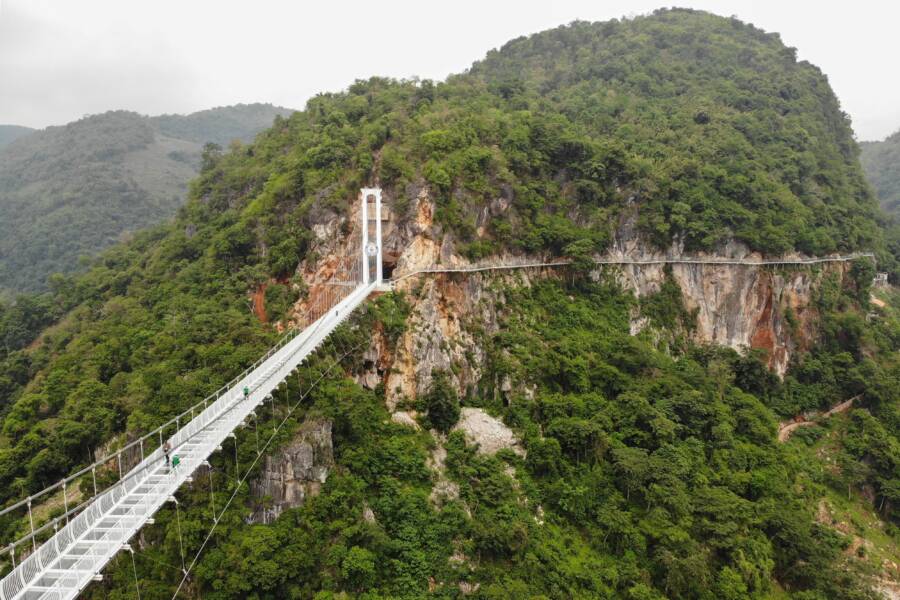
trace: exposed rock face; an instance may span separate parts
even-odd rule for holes
[[[413,399],[426,392],[431,383],[433,368],[447,371],[459,391],[463,393],[480,380],[485,359],[483,346],[469,325],[477,322],[484,333],[493,334],[498,328],[497,306],[503,303],[497,292],[490,290],[481,277],[460,277],[452,282],[444,278],[426,278],[421,281],[421,289],[407,324],[407,329],[398,342],[397,355],[386,381],[386,398],[392,411],[403,398]]]
[[[383,382],[390,411],[423,394],[429,387],[433,368],[451,372],[450,379],[462,397],[483,382],[485,358],[482,339],[496,332],[505,301],[501,284],[528,285],[537,278],[562,276],[561,269],[498,271],[482,274],[414,276],[397,281],[396,289],[406,292],[413,309],[405,332],[391,351],[379,336],[374,339],[356,380],[370,389]],[[766,351],[771,369],[782,376],[794,354],[813,345],[817,316],[813,303],[817,287],[828,272],[845,276],[849,265],[833,263],[814,267],[671,264],[671,274],[682,290],[685,306],[696,313],[695,339],[737,349],[758,348]],[[393,214],[393,221],[383,223],[385,260],[391,260],[395,279],[424,268],[465,266],[471,263],[456,252],[454,238],[433,221],[435,207],[425,187],[407,190],[410,205],[405,215]],[[310,291],[308,299],[298,304],[298,314],[312,307],[324,288],[321,284],[338,267],[336,256],[347,256],[357,235],[358,206],[354,204],[347,217],[330,216],[332,220],[316,228],[318,255],[328,258],[314,265],[306,265],[302,273]],[[634,217],[621,221],[613,245],[602,258],[642,260],[730,258],[756,260],[764,258],[741,244],[731,243],[711,253],[687,253],[678,242],[663,253],[637,235]],[[614,266],[620,283],[640,297],[657,292],[667,276],[664,264]],[[511,203],[506,197],[492,201],[478,217],[476,225],[489,218],[503,217]],[[529,393],[528,381],[497,381],[492,386],[507,396]],[[636,312],[631,323],[631,334],[639,334],[650,322]],[[487,264],[502,265],[524,257],[495,256]],[[546,258],[534,256],[536,263]]]
[[[415,430],[421,429],[418,423],[411,412],[405,411],[397,411],[392,413],[391,420],[395,423],[409,427]]]
[[[427,460],[427,465],[432,472],[434,477],[433,487],[429,497],[430,502],[434,505],[440,507],[450,501],[459,499],[460,490],[459,485],[447,478],[445,464],[447,454],[444,444],[446,438],[433,429],[431,433],[435,440],[435,446]]]
[[[292,442],[275,455],[267,456],[261,477],[251,484],[251,495],[256,501],[256,507],[248,521],[252,523],[270,523],[280,515],[284,510],[302,505],[306,498],[318,494],[334,463],[332,439],[332,421],[323,419],[315,419],[304,422]]]
[[[783,375],[794,353],[811,345],[816,314],[813,304],[815,290],[825,273],[834,272],[843,277],[848,266],[841,263],[830,263],[813,268],[731,265],[690,264],[670,264],[672,276],[681,289],[686,308],[696,311],[697,320],[696,340],[727,346],[739,351],[749,348],[766,350],[769,365],[778,375]],[[620,237],[605,258],[627,258],[645,261],[672,258],[705,260],[730,258],[757,261],[765,258],[742,244],[730,243],[714,253],[686,253],[677,244],[665,253],[653,251],[638,238],[624,239]],[[665,266],[661,264],[623,265],[617,267],[619,282],[640,297],[657,292],[665,279]],[[639,315],[635,315],[631,328],[632,334],[636,334],[649,323]],[[789,323],[787,317],[790,312],[794,315],[794,326]]]
[[[477,444],[479,453],[492,455],[502,449],[509,449],[521,456],[526,455],[514,433],[500,420],[488,414],[481,409],[468,407],[462,407],[460,419],[453,429],[462,431],[469,442]]]

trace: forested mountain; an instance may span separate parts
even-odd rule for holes
[[[246,143],[252,141],[256,134],[272,125],[275,115],[288,116],[291,110],[269,105],[271,104],[256,104],[242,104],[215,108],[184,115],[161,115],[150,119],[163,135],[174,138],[192,141],[200,144],[215,143],[223,147],[235,139]]]
[[[6,498],[35,492],[84,464],[96,447],[111,448],[183,411],[253,361],[308,304],[332,258],[355,233],[358,188],[380,184],[392,213],[385,244],[397,272],[431,262],[500,261],[500,254],[573,258],[567,271],[409,279],[342,326],[302,377],[340,360],[274,439],[277,449],[294,448],[311,423],[322,423],[334,450],[325,481],[309,480],[309,493],[268,524],[252,517],[274,503],[259,484],[235,488],[235,470],[254,464],[253,481],[265,478],[251,429],[239,430],[234,445],[212,458],[212,469],[179,492],[178,514],[169,504],[142,533],[133,562],[121,559],[84,593],[87,598],[133,598],[137,575],[142,597],[170,597],[181,578],[182,541],[189,562],[213,525],[210,508],[235,497],[189,575],[188,595],[206,598],[549,598],[874,600],[873,586],[891,586],[900,543],[900,331],[896,291],[878,290],[880,307],[870,305],[871,263],[822,267],[597,270],[592,259],[612,249],[646,253],[822,254],[872,249],[885,254],[877,204],[863,178],[850,126],[824,76],[773,35],[736,20],[688,10],[665,10],[634,19],[569,25],[512,41],[446,82],[358,80],[344,92],[320,95],[246,145],[208,154],[177,217],[103,253],[85,274],[55,279],[52,291],[0,308],[1,490]],[[716,346],[700,324],[718,310],[735,329],[755,331],[748,349]],[[778,443],[778,424],[850,399],[854,408]],[[783,378],[767,369],[773,336],[793,352]],[[507,447],[486,452],[468,418],[494,428]],[[300,400],[301,385],[292,378],[277,403]],[[28,526],[9,517],[0,523],[7,539]],[[272,432],[274,415],[261,410],[257,433]],[[734,296],[721,282],[739,278]]]
[[[11,125],[0,125],[0,149],[13,141],[34,131],[33,129],[26,127]]]
[[[62,127],[52,127],[24,136],[0,150],[0,221],[5,225],[0,231],[0,294],[47,289],[47,277],[55,272],[67,273],[77,268],[81,255],[90,256],[137,230],[157,223],[173,215],[186,197],[187,183],[199,169],[203,144],[210,142],[224,145],[233,140],[250,141],[258,131],[270,126],[275,116],[290,114],[288,110],[261,104],[218,108],[185,116],[169,115],[151,118],[121,111],[92,116]]]
[[[894,265],[900,257],[900,130],[881,142],[862,142],[860,160],[867,177],[878,197],[881,206],[886,215],[884,224],[887,253],[895,258]],[[897,272],[893,269],[893,276],[896,282]]]
[[[877,142],[861,142],[861,162],[868,178],[875,189],[884,210],[894,216],[900,218],[900,130],[884,140]]]

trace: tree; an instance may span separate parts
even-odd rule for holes
[[[740,574],[731,568],[726,566],[718,574],[716,586],[718,593],[718,597],[724,600],[740,600],[748,596],[748,589]]]
[[[375,555],[370,551],[364,548],[357,546],[353,546],[348,552],[341,564],[341,570],[344,580],[357,592],[363,591],[371,585],[375,577]]]
[[[433,427],[444,433],[448,432],[458,420],[460,415],[460,405],[459,400],[446,372],[441,370],[432,370],[432,381],[425,398],[428,418]]]
[[[614,469],[623,481],[626,492],[626,497],[630,497],[631,490],[640,489],[645,483],[651,471],[649,458],[645,449],[640,448],[622,447],[612,451]]]
[[[204,145],[201,156],[201,172],[208,172],[215,168],[216,165],[222,156],[222,150],[221,146],[215,143],[209,142]]]

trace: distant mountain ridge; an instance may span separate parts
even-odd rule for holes
[[[861,153],[860,160],[867,177],[877,193],[882,208],[890,214],[900,218],[900,130],[881,141],[860,142]]]
[[[10,143],[35,131],[34,129],[27,127],[15,125],[0,125],[0,148],[2,148]]]
[[[238,104],[225,107],[217,107],[185,115],[167,114],[149,118],[162,134],[171,137],[191,141],[202,144],[209,142],[224,145],[236,139],[246,143],[251,142],[257,133],[270,127],[275,116],[289,116],[292,110],[274,106],[270,104]]]
[[[78,267],[80,255],[93,255],[134,231],[157,223],[172,216],[185,199],[188,182],[198,171],[205,142],[225,145],[234,140],[249,142],[278,116],[285,116],[294,111],[268,104],[251,104],[216,108],[187,115],[167,115],[148,117],[124,110],[89,116],[67,125],[33,131],[0,149],[0,222],[5,223],[0,233],[0,295],[45,289],[48,276],[55,272],[69,273]]]

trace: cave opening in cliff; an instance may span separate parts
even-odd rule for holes
[[[388,280],[392,279],[393,273],[399,258],[399,252],[383,251],[382,262],[383,279]]]

